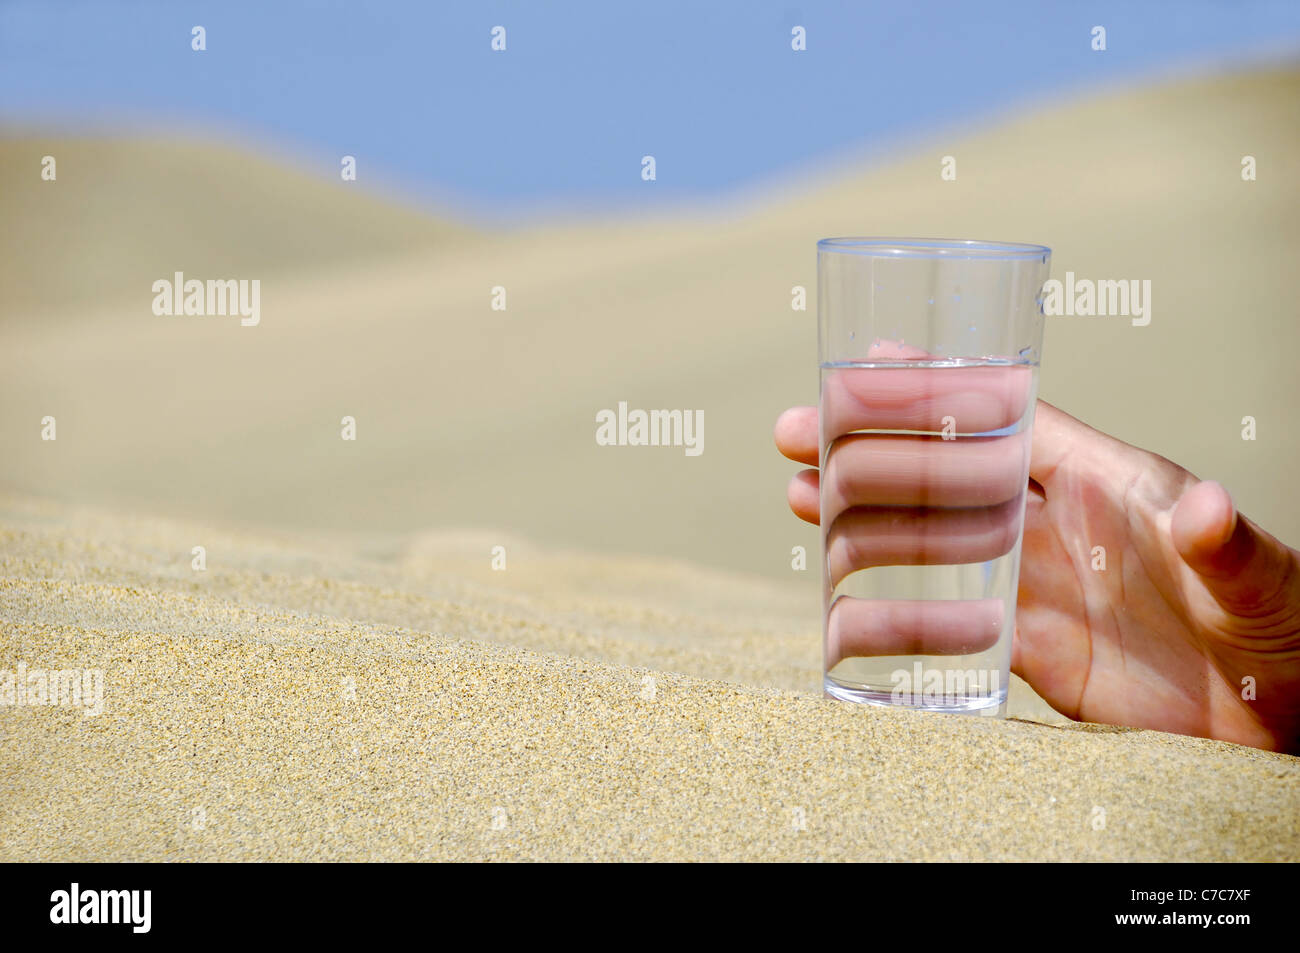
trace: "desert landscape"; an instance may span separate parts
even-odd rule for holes
[[[1066,721],[1017,681],[1006,721],[852,707],[820,698],[818,536],[784,505],[792,465],[773,450],[771,424],[785,406],[816,402],[815,240],[834,234],[927,235],[1041,242],[1054,248],[1053,274],[1151,279],[1152,321],[1049,317],[1039,395],[1092,425],[1225,484],[1243,512],[1292,546],[1300,541],[1292,477],[1300,460],[1294,352],[1300,333],[1289,285],[1300,244],[1299,68],[1179,77],[1006,118],[982,131],[935,137],[898,158],[753,192],[736,204],[633,221],[569,220],[509,229],[467,225],[225,142],[57,137],[34,129],[3,131],[0,382],[0,665],[103,670],[103,711],[17,705],[0,712],[0,857],[7,860],[521,859],[1300,860],[1300,759],[1199,739]],[[596,414],[619,405],[703,409],[705,452],[598,445]],[[261,280],[260,321],[153,313],[151,284],[175,274]],[[957,156],[957,180],[940,180],[941,156]],[[57,156],[58,180],[40,179],[42,156]],[[808,311],[791,309],[793,287],[808,288]],[[1258,180],[1242,181],[1242,156],[1256,157]],[[1244,416],[1256,419],[1257,439],[1242,440]]]

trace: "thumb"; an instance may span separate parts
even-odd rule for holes
[[[1199,574],[1207,588],[1224,609],[1236,615],[1261,618],[1291,606],[1291,611],[1300,611],[1300,587],[1295,554],[1285,545],[1238,513],[1226,489],[1215,481],[1202,481],[1186,490],[1172,513],[1171,532],[1176,550],[1187,565]]]

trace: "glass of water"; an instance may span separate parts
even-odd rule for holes
[[[1007,696],[1034,410],[1043,329],[1042,290],[1050,269],[1050,249],[1039,245],[961,240],[834,238],[818,242],[820,513],[824,602],[824,687],[827,695],[844,700],[940,711],[1003,715]]]

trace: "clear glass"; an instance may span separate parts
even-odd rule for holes
[[[836,238],[818,242],[820,402],[820,518],[822,533],[824,688],[828,696],[850,701],[992,715],[1005,714],[1033,419],[1043,327],[1042,290],[1050,269],[1050,248],[1028,244],[920,239]]]

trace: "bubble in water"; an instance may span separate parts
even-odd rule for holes
[[[1024,347],[1018,352],[1018,356],[1022,359],[1029,361],[1036,360],[1036,354],[1033,347]]]

